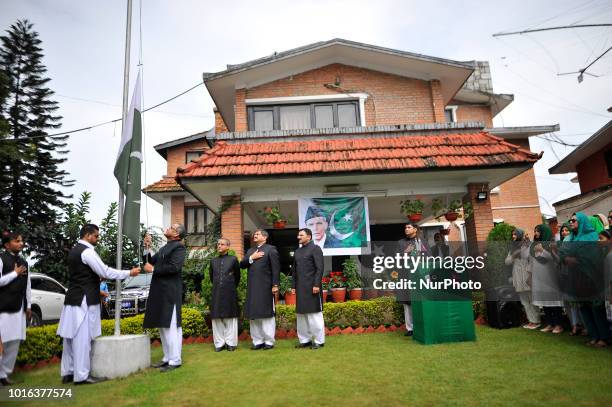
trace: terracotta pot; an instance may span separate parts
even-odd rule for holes
[[[346,288],[336,288],[332,290],[332,297],[334,302],[336,303],[345,302],[346,292]]]
[[[422,213],[413,213],[415,214],[408,215],[408,219],[412,222],[419,222],[422,218]]]
[[[287,221],[285,220],[281,220],[273,222],[273,228],[276,229],[283,229],[286,227]]]
[[[328,294],[328,290],[322,290],[322,303],[326,303]]]
[[[458,212],[446,212],[444,216],[446,220],[450,222],[455,221],[458,219]]]
[[[362,290],[361,288],[357,288],[349,291],[349,299],[352,300],[357,300],[357,301],[361,300],[362,296]]]
[[[296,303],[296,294],[292,294],[291,291],[289,291],[284,294],[285,304],[288,305],[295,305]]]

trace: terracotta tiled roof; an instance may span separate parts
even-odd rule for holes
[[[535,163],[540,156],[485,132],[438,135],[414,135],[391,137],[363,137],[359,138],[247,143],[229,143],[222,141],[217,142],[213,148],[205,152],[198,161],[187,164],[176,171],[179,178],[202,177],[258,176],[288,174],[312,174],[409,170],[466,168],[475,167],[499,167]]]
[[[143,192],[147,193],[164,192],[170,192],[183,191],[182,187],[178,184],[174,178],[164,176],[164,178],[144,188]]]

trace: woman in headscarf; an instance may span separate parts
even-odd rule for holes
[[[569,278],[567,266],[561,262],[559,264],[561,280],[561,285],[563,293],[564,305],[565,313],[568,315],[572,329],[569,336],[576,336],[582,332],[583,336],[587,336],[587,332],[584,326],[581,318],[578,304],[575,300],[574,296],[570,294],[574,291],[570,289],[572,285]],[[559,251],[565,243],[569,241],[571,231],[568,223],[566,222],[560,227],[560,242],[556,245],[551,246],[554,255],[558,255]]]
[[[538,309],[532,304],[531,287],[531,268],[529,251],[530,247],[529,241],[525,239],[525,234],[523,230],[515,228],[512,233],[512,243],[511,248],[505,260],[505,264],[508,266],[512,265],[512,282],[515,289],[525,310],[528,320],[528,324],[522,326],[523,328],[532,329],[537,329],[540,325],[540,314]]]
[[[609,221],[607,217],[603,214],[599,213],[595,215],[600,221],[603,226],[604,231],[605,230],[609,230]]]
[[[604,226],[600,218],[596,215],[588,217],[589,220],[594,230],[597,235],[602,231],[604,230]]]
[[[587,345],[603,348],[607,346],[607,341],[610,335],[606,315],[604,299],[604,291],[603,260],[601,250],[597,243],[598,236],[588,216],[581,212],[573,214],[569,222],[572,231],[568,244],[564,244],[560,251],[560,260],[567,265],[570,276],[573,275],[574,293],[580,304],[580,311],[591,338]]]
[[[605,303],[608,321],[612,321],[612,234],[607,229],[599,233],[599,241],[604,257],[604,273]]]
[[[562,306],[563,304],[561,292],[559,288],[559,276],[557,272],[558,258],[552,254],[551,247],[553,236],[552,232],[549,226],[545,224],[541,224],[536,226],[534,230],[534,241],[531,245],[530,249],[532,280],[532,291],[533,305],[544,308],[544,312],[546,321],[546,325],[540,332],[552,332],[555,334],[559,334],[563,332],[562,321]]]

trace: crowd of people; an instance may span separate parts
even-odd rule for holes
[[[612,300],[612,249],[612,210],[607,216],[600,214],[588,216],[582,212],[574,213],[569,220],[560,227],[557,239],[548,224],[541,224],[535,227],[531,241],[525,231],[515,228],[512,233],[512,246],[505,260],[506,265],[512,266],[512,283],[525,310],[528,322],[523,328],[558,334],[564,333],[564,311],[572,327],[568,335],[582,335],[589,338],[586,345],[600,348],[604,348],[610,345],[611,327],[608,317]]]

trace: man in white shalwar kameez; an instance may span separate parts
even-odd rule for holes
[[[3,349],[0,353],[0,386],[7,386],[15,384],[9,377],[13,370],[21,342],[26,339],[26,320],[31,317],[31,285],[27,262],[19,254],[23,248],[24,244],[22,236],[17,233],[4,232],[2,236],[3,249],[0,253],[0,339]]]
[[[90,376],[91,349],[92,341],[101,334],[99,286],[100,278],[119,280],[138,275],[140,271],[139,266],[129,270],[119,270],[111,268],[104,264],[94,249],[99,237],[99,228],[91,223],[83,226],[80,232],[80,239],[68,255],[69,280],[67,292],[58,327],[57,334],[63,338],[63,350],[61,364],[62,383],[92,384],[102,380]]]

